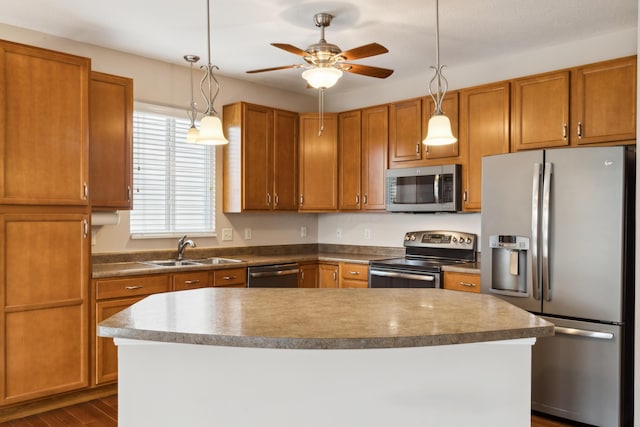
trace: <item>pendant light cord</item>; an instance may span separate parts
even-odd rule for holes
[[[324,130],[324,88],[319,88],[319,125],[318,136],[321,136]]]
[[[443,76],[442,71],[445,66],[440,64],[439,45],[439,1],[436,0],[436,66],[431,66],[431,68],[435,70],[435,75],[430,81],[428,86],[429,92],[435,104],[435,114],[443,114],[442,109],[442,103],[448,87],[448,83],[445,77]],[[435,95],[432,87],[435,81],[436,85],[436,90]]]
[[[207,65],[200,66],[205,72],[200,83],[202,95],[208,105],[207,109],[204,114],[209,115],[217,116],[218,114],[214,107],[214,102],[220,90],[220,86],[214,74],[214,70],[218,70],[219,68],[211,63],[211,36],[210,13],[210,0],[207,0],[207,39],[208,61]],[[207,86],[207,91],[205,91],[205,82]],[[215,87],[215,94],[214,91],[214,85]]]

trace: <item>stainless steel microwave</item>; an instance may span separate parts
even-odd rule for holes
[[[385,174],[386,198],[385,202],[386,210],[393,212],[456,212],[461,210],[461,166],[456,164],[449,165],[391,169],[386,169]]]

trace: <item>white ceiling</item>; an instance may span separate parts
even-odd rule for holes
[[[389,49],[387,54],[354,61],[358,63],[394,69],[395,73],[387,79],[401,79],[419,73],[425,74],[435,62],[435,0],[356,0],[334,1],[300,0],[210,0],[212,21],[212,62],[219,67],[222,74],[303,93],[306,89],[299,68],[252,75],[246,74],[247,70],[302,63],[301,58],[271,46],[270,42],[287,43],[303,49],[320,39],[320,31],[313,24],[313,14],[320,12],[329,12],[336,17],[326,32],[326,40],[345,50],[376,41]],[[618,30],[637,27],[637,0],[440,0],[440,48],[441,62],[451,67],[488,57],[581,39]],[[187,65],[182,58],[184,54],[197,54],[206,62],[206,0],[19,0],[3,5],[0,22],[155,59]],[[378,79],[355,75],[345,75],[339,85],[344,88],[358,89],[379,83]]]

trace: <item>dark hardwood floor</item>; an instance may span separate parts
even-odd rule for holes
[[[74,405],[10,421],[0,423],[0,427],[73,427],[77,426],[110,427],[117,426],[117,395],[113,395],[88,402]]]
[[[110,427],[117,426],[117,395],[107,397],[98,399],[88,402],[53,410],[35,415],[10,421],[0,423],[0,427],[72,427],[77,426]],[[569,427],[573,424],[566,424],[556,421],[533,415],[531,419],[531,427]]]

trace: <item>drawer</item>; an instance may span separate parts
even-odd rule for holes
[[[123,278],[101,279],[95,281],[96,291],[96,299],[99,300],[113,298],[147,295],[162,292],[166,292],[170,290],[169,275],[152,275],[150,276],[139,276]]]
[[[218,270],[214,270],[213,275],[213,286],[217,287],[234,285],[235,287],[239,287],[246,286],[246,268],[242,268],[230,269]]]
[[[470,273],[444,272],[444,289],[478,293],[480,292],[480,275]]]
[[[173,285],[172,289],[176,291],[206,287],[211,285],[209,278],[210,276],[208,271],[200,271],[202,272],[179,273],[173,274]]]
[[[342,279],[347,280],[353,280],[368,281],[368,264],[354,264],[346,263],[342,264],[340,270]]]

